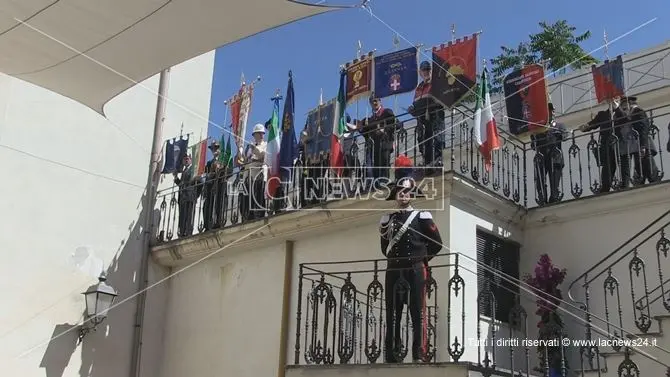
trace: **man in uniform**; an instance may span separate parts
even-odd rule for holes
[[[390,163],[391,155],[393,151],[394,136],[396,128],[401,125],[396,123],[395,115],[391,109],[384,108],[380,99],[373,94],[370,98],[370,102],[373,112],[372,116],[358,122],[359,132],[368,140],[372,142],[372,174],[376,184],[380,178],[389,178]]]
[[[250,196],[249,209],[249,220],[259,219],[265,216],[266,208],[264,190],[265,177],[264,168],[265,156],[267,148],[267,143],[264,139],[265,133],[265,126],[259,123],[255,125],[252,132],[253,142],[251,143],[244,160],[246,164],[245,169],[248,169],[248,188]]]
[[[182,177],[179,177],[177,172],[173,173],[175,184],[179,186],[178,205],[179,218],[178,223],[178,236],[183,237],[192,236],[194,225],[195,205],[197,198],[196,190],[193,173],[192,158],[188,155],[184,156],[183,169],[180,173]]]
[[[564,165],[564,158],[561,146],[567,135],[567,130],[564,124],[555,122],[555,111],[552,103],[548,103],[550,115],[549,124],[546,131],[542,133],[531,135],[531,146],[536,151],[536,155],[534,159],[535,183],[537,194],[537,201],[539,205],[558,202],[562,199],[562,194],[560,188],[561,181]],[[547,175],[549,178],[549,196],[547,190]]]
[[[422,81],[416,88],[413,103],[409,106],[408,111],[411,115],[417,118],[417,136],[416,140],[419,144],[419,149],[423,157],[425,166],[430,166],[439,165],[443,148],[442,142],[444,135],[440,133],[443,127],[445,115],[444,110],[434,99],[431,95],[431,63],[427,61],[423,61],[420,65],[420,70]]]
[[[220,143],[214,139],[208,147],[212,154],[212,158],[206,163],[205,170],[205,180],[203,192],[203,223],[205,231],[215,228],[216,219],[214,216],[216,193],[218,187],[217,184],[217,180],[218,160],[220,152]]]
[[[388,200],[396,200],[398,210],[390,215],[384,215],[380,220],[381,251],[388,260],[385,281],[386,319],[385,352],[385,363],[401,363],[401,322],[403,307],[407,303],[412,321],[412,358],[414,362],[426,361],[428,336],[427,331],[426,286],[428,261],[442,249],[440,234],[430,212],[414,210],[411,205],[411,197],[421,195],[412,177],[405,177],[398,180],[391,190]]]
[[[622,173],[630,171],[630,160],[631,158],[633,162],[634,173],[633,180],[634,185],[638,185],[657,182],[659,177],[659,172],[653,157],[657,154],[657,149],[651,134],[652,123],[647,116],[645,111],[639,107],[636,97],[625,97],[621,99],[620,108],[622,112],[622,118],[620,123],[625,124],[628,128],[627,137],[623,146],[620,141],[620,149],[626,148],[626,153],[631,157],[629,159],[622,156],[621,163]],[[630,172],[626,175],[630,177]]]

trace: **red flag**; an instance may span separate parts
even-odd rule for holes
[[[433,48],[433,61],[431,95],[438,101],[448,108],[455,106],[459,101],[473,89],[476,84],[477,74],[477,33],[470,38],[466,38]]]
[[[542,66],[538,64],[534,64],[526,66],[507,75],[503,81],[505,100],[510,131],[514,135],[522,134],[535,129],[544,129],[544,127],[549,121],[549,114],[546,84],[544,70]]]
[[[616,60],[611,61],[605,60],[604,62],[600,67],[592,66],[592,71],[596,96],[598,103],[618,97],[624,96],[624,74],[622,57],[618,56]]]

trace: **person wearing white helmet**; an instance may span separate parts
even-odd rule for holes
[[[249,212],[248,219],[252,220],[263,217],[265,209],[264,200],[264,170],[263,166],[267,147],[267,144],[264,138],[266,130],[264,124],[257,123],[252,130],[253,142],[248,145],[244,159],[245,166],[249,171],[249,178],[248,182],[249,194]]]

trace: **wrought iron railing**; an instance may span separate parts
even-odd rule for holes
[[[670,230],[670,212],[669,210],[641,230],[578,277],[569,285],[568,297],[578,305],[585,320],[584,337],[589,340],[601,338],[612,340],[622,340],[636,337],[640,334],[657,334],[661,330],[654,316],[670,313],[670,291],[663,276],[670,276],[670,240],[667,235]],[[584,358],[592,368],[597,355],[604,352],[622,352],[624,356],[623,367],[637,369],[637,365],[631,360],[632,348],[623,346],[621,341],[611,343],[611,350],[605,350],[597,346],[584,348]],[[652,355],[644,355],[658,362],[670,359],[670,350],[651,345],[656,352]],[[607,333],[603,336],[594,333],[593,328],[598,326],[605,328]],[[603,295],[592,295],[593,288],[599,290]]]
[[[617,377],[640,376],[638,365],[629,357],[636,351],[664,368],[670,368],[667,358],[657,355],[669,352],[662,347],[654,345],[625,347],[621,364],[606,365],[605,350],[599,350],[597,338],[621,339],[626,333],[608,317],[603,318],[603,324],[594,324],[594,316],[582,318],[580,307],[566,302],[559,304],[559,313],[564,320],[564,328],[554,333],[555,338],[537,337],[555,344],[538,349],[526,342],[530,337],[528,308],[534,308],[547,295],[498,270],[457,253],[437,255],[426,267],[425,291],[416,288],[412,273],[397,274],[398,271],[413,271],[418,267],[390,268],[386,259],[312,263],[299,264],[295,327],[295,342],[292,365],[311,364],[372,364],[388,362],[397,363],[408,362],[412,353],[413,327],[416,321],[422,328],[420,335],[423,346],[420,358],[422,363],[449,362],[468,362],[484,376],[505,373],[515,376],[541,375],[545,377],[583,375],[587,372],[599,377],[608,375],[607,369],[615,369]],[[506,321],[492,320],[489,313],[495,313],[497,303],[510,296],[515,304],[507,310]],[[420,318],[412,318],[410,304],[417,295],[428,304]],[[577,337],[593,343],[580,345],[569,342],[568,330],[585,329],[587,338]],[[388,330],[388,322],[399,323],[399,335]],[[478,273],[481,268],[492,273],[496,279]],[[466,297],[476,297],[476,303],[466,302]],[[388,336],[399,340],[398,344],[388,340]],[[485,285],[476,284],[484,276]],[[477,271],[471,267],[474,261]],[[446,330],[439,324],[447,324]],[[660,352],[648,354],[648,350]],[[397,297],[407,298],[400,302]]]
[[[664,169],[670,162],[670,153],[666,152],[670,137],[670,131],[661,125],[670,120],[670,106],[648,110],[651,126],[646,136],[654,147],[653,159],[658,172],[649,183],[634,173],[636,164],[646,166],[640,155],[627,155],[631,150],[619,148],[616,137],[604,139],[597,130],[583,133],[576,130],[569,132],[560,146],[537,151],[531,142],[524,141],[500,129],[501,148],[492,153],[491,169],[487,170],[474,137],[471,116],[465,112],[451,114],[434,134],[440,152],[429,164],[422,160],[426,143],[414,118],[399,120],[394,139],[392,156],[406,154],[423,173],[451,172],[516,205],[526,208],[540,207],[559,201],[574,200],[605,193],[604,186],[611,187],[611,191],[619,191],[663,181],[666,177]],[[186,186],[175,186],[160,192],[157,198],[158,214],[155,225],[158,242],[164,242],[213,229],[226,227],[290,211],[319,205],[340,198],[335,195],[329,176],[329,155],[306,157],[302,155],[295,163],[287,182],[283,183],[280,198],[268,202],[262,194],[252,195],[254,185],[264,193],[264,182],[252,182],[249,175],[255,175],[253,168],[243,166],[230,169],[206,180],[196,179]],[[370,180],[373,176],[371,152],[375,149],[373,140],[357,133],[347,144],[347,166],[343,181],[348,183],[348,187],[368,189]],[[634,130],[626,134],[626,148],[635,147],[639,149],[641,136]],[[557,187],[552,192],[551,177],[555,169],[560,169]],[[563,161],[563,167],[558,164],[547,164],[544,153]],[[630,185],[621,185],[622,177],[629,177]],[[612,148],[603,148],[602,143],[613,143]],[[604,158],[603,151],[613,154],[612,158]],[[621,175],[623,166],[630,174]],[[610,180],[603,177],[613,170]]]
[[[476,261],[477,269],[486,269],[501,280],[511,284],[501,284],[492,278],[485,278],[485,285],[478,284],[477,279],[483,276],[470,266],[472,259],[455,253],[436,256],[426,268],[425,296],[415,287],[412,273],[398,274],[398,268],[389,268],[388,260],[366,260],[299,264],[295,326],[295,342],[292,365],[317,364],[372,364],[388,362],[401,363],[410,361],[414,320],[426,331],[419,331],[423,346],[421,363],[450,362],[468,362],[485,377],[501,373],[519,376],[540,375],[544,377],[582,375],[585,371],[602,375],[605,363],[599,354],[592,366],[587,359],[583,348],[565,346],[564,340],[568,339],[567,330],[555,332],[557,338],[543,338],[557,343],[539,349],[527,342],[531,335],[527,324],[536,322],[528,315],[527,308],[537,306],[538,298],[546,295],[510,276]],[[508,310],[504,321],[492,320],[487,314],[496,312],[496,304],[511,295],[514,303]],[[562,305],[563,320],[573,328],[588,326],[587,322],[571,311],[572,306]],[[416,299],[416,294],[427,301],[427,310],[421,318],[412,318],[409,303]],[[400,335],[387,331],[389,322],[397,323],[400,318]],[[594,325],[594,333],[608,335],[604,329]],[[476,303],[466,302],[466,297],[476,297]],[[389,336],[399,340],[399,345],[389,340]],[[400,303],[394,297],[408,297]],[[415,265],[402,270],[414,271]],[[439,324],[447,324],[446,330]]]

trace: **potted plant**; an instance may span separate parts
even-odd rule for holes
[[[536,290],[534,291],[538,296],[536,302],[538,308],[536,312],[540,319],[537,325],[538,329],[538,340],[554,340],[555,343],[551,344],[546,351],[544,344],[540,344],[537,348],[540,364],[538,371],[543,372],[548,365],[549,377],[561,376],[562,363],[565,353],[561,351],[560,341],[565,337],[564,324],[558,310],[563,295],[559,287],[564,281],[566,274],[566,269],[560,269],[553,265],[551,259],[547,254],[543,254],[536,266],[533,275],[528,274],[524,275],[524,281]],[[565,366],[567,371],[567,360]]]

